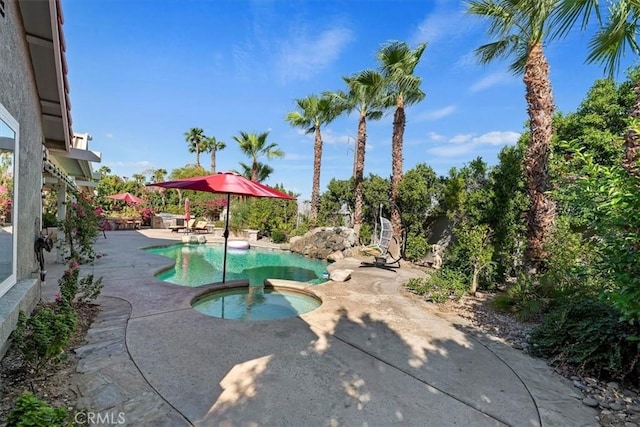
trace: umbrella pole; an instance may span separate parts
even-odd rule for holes
[[[231,194],[227,192],[227,202],[226,213],[225,226],[225,230],[223,235],[225,240],[224,244],[223,267],[222,283],[225,283],[226,279],[226,272],[227,250],[227,244],[229,233],[229,218],[230,202],[230,198]]]

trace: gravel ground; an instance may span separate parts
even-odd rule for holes
[[[572,381],[575,387],[582,391],[584,395],[583,404],[600,410],[598,420],[601,426],[614,427],[640,427],[640,390],[632,387],[625,387],[615,382],[601,380],[578,375],[567,368],[561,369],[555,368],[557,372]],[[519,322],[510,315],[495,311],[489,304],[493,294],[486,294],[478,293],[477,297],[464,297],[458,302],[450,302],[445,305],[446,310],[451,311],[468,320],[480,331],[502,339],[514,348],[527,352],[529,334],[536,327],[536,323],[525,323]]]

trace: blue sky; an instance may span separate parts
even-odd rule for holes
[[[426,100],[408,109],[404,145],[404,170],[422,161],[444,176],[452,165],[459,167],[480,155],[491,165],[502,146],[515,143],[527,117],[522,78],[509,73],[506,63],[478,65],[472,50],[487,42],[483,22],[464,13],[462,2],[450,0],[330,0],[320,1],[298,0],[62,0],[74,132],[92,133],[91,149],[102,152],[102,164],[123,177],[157,168],[174,169],[195,162],[195,155],[188,153],[184,133],[193,127],[204,128],[205,134],[227,142],[227,148],[217,153],[217,171],[239,169],[239,161],[248,162],[232,138],[240,132],[270,132],[268,140],[277,143],[287,156],[268,162],[276,170],[266,184],[281,183],[307,200],[311,191],[313,151],[313,138],[291,127],[283,118],[296,107],[294,100],[315,93],[344,89],[342,77],[376,66],[375,53],[383,43],[394,39],[408,42],[412,48],[421,42],[429,43],[415,72],[422,77]],[[546,47],[557,110],[567,112],[575,110],[594,81],[603,76],[601,66],[584,64],[588,37],[577,32]],[[352,175],[354,138],[357,128],[357,116],[344,116],[323,129],[324,143],[321,178],[321,192],[332,177],[345,180]],[[381,121],[369,122],[365,174],[390,175],[392,112]],[[201,163],[209,169],[209,154],[202,154]]]

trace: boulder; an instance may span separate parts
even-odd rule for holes
[[[196,235],[192,234],[190,235],[186,235],[182,236],[182,241],[183,243],[196,244],[201,244],[206,243],[206,237],[203,235]]]
[[[312,229],[303,236],[297,236],[290,239],[289,245],[289,249],[293,252],[312,258],[334,260],[343,259],[338,257],[337,253],[340,252],[343,257],[351,254],[351,248],[356,245],[358,240],[354,230],[346,227],[320,227]]]
[[[345,256],[342,251],[337,251],[327,256],[327,261],[331,262],[335,262],[341,260],[345,258]]]
[[[331,271],[329,276],[330,280],[338,282],[343,282],[349,279],[350,279],[352,271],[354,270],[348,269],[338,269]]]

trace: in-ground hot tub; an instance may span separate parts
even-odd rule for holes
[[[196,298],[192,303],[192,307],[198,311],[209,316],[226,319],[249,321],[271,320],[294,317],[314,310],[320,306],[322,302],[317,296],[301,287],[277,286],[267,284],[263,286],[240,286],[211,291]]]

